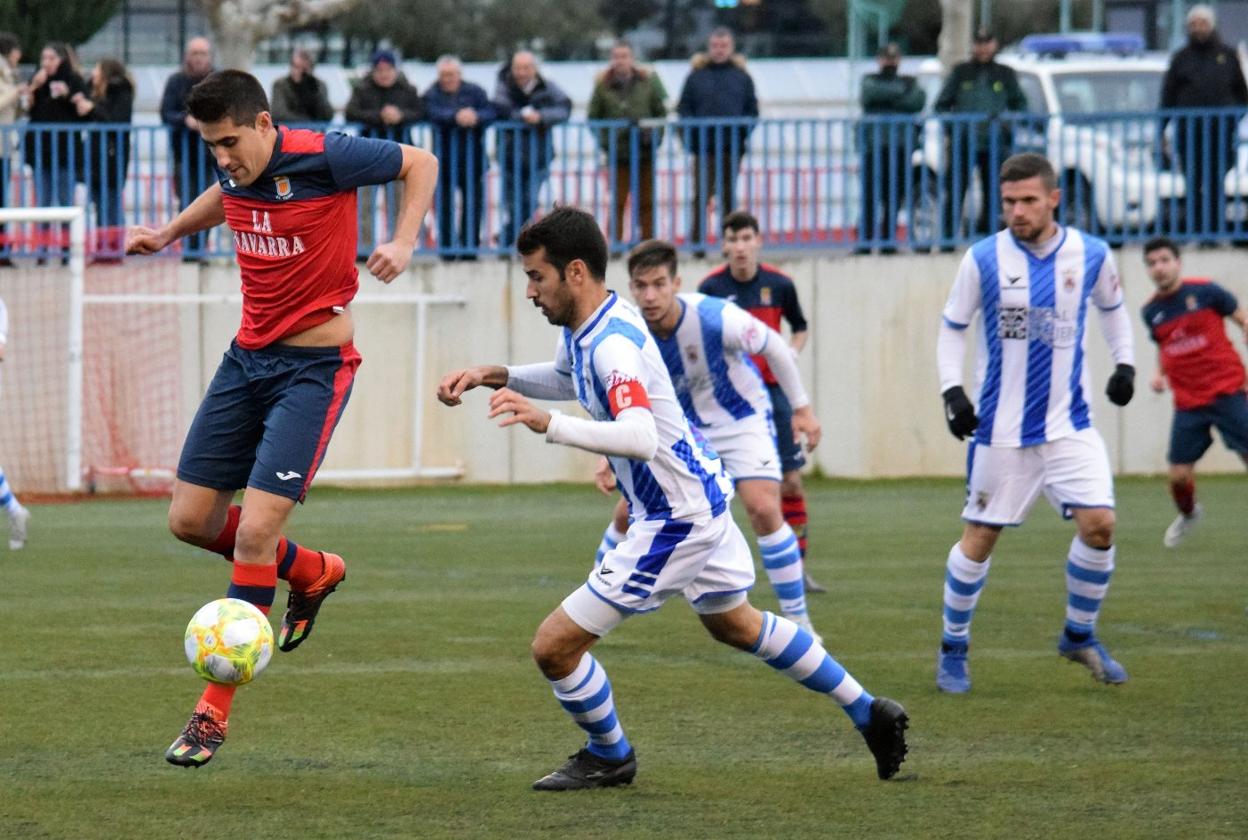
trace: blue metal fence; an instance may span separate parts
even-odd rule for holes
[[[1163,233],[1186,240],[1248,242],[1248,129],[1241,109],[1061,116],[1009,115],[992,121],[973,115],[804,119],[573,122],[539,129],[520,123],[500,123],[483,132],[415,127],[414,141],[438,154],[441,164],[439,188],[419,251],[451,259],[509,253],[520,225],[556,204],[569,203],[596,213],[614,251],[651,236],[668,238],[687,251],[715,251],[719,243],[718,219],[727,209],[744,208],[759,216],[765,240],[771,248],[944,249],[957,248],[998,228],[997,177],[1001,161],[1016,151],[1040,151],[1055,163],[1064,192],[1061,219],[1119,244]],[[0,157],[0,195],[6,206],[89,204],[89,249],[97,259],[119,258],[125,226],[163,224],[212,181],[212,158],[201,144],[174,144],[163,126],[20,124],[3,128],[4,155]],[[401,191],[391,186],[360,190],[360,255],[365,256],[393,227]],[[62,230],[11,224],[0,247],[0,257],[49,256],[63,249]],[[177,245],[188,260],[230,256],[233,240],[220,229]]]

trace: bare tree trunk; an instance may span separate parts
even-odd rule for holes
[[[958,62],[966,60],[969,56],[973,17],[973,0],[940,0],[942,15],[942,25],[938,41],[938,56],[946,73]]]
[[[355,6],[360,0],[201,0],[204,12],[212,28],[218,67],[247,70],[252,63],[256,43],[280,33],[337,15]]]

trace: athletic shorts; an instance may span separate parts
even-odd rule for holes
[[[1064,518],[1069,519],[1076,508],[1114,508],[1113,480],[1108,455],[1102,438],[1096,430],[1090,427],[1054,441],[1027,447],[994,447],[973,443],[968,453],[968,486],[967,501],[961,517],[967,522],[993,526],[1020,526],[1041,492]]]
[[[699,614],[723,613],[746,601],[746,593],[754,583],[754,565],[749,546],[729,512],[718,515],[679,520],[639,520],[631,523],[624,539],[592,571],[588,581],[562,601],[563,609],[578,626],[601,637],[630,615],[655,611],[672,595],[681,594]]]
[[[779,385],[767,385],[773,408],[773,420],[776,438],[776,444],[781,460],[781,471],[785,473],[801,469],[807,463],[800,444],[795,441],[792,430],[792,407]]]
[[[766,479],[780,481],[782,476],[779,456],[777,451],[774,427],[769,416],[761,414],[754,414],[723,426],[700,428],[700,432],[720,457],[729,476],[735,481],[746,479]]]
[[[1176,410],[1172,424],[1168,461],[1172,464],[1194,464],[1203,456],[1213,442],[1211,430],[1217,428],[1228,448],[1242,456],[1248,457],[1248,393],[1240,391],[1235,393],[1218,397],[1213,403],[1197,409]]]
[[[354,375],[362,359],[351,342],[339,347],[294,347],[276,344],[257,350],[245,350],[235,343],[227,350],[190,427],[182,451],[177,473],[179,480],[212,489],[231,490],[252,487],[302,502],[316,470],[323,460],[331,436],[349,399]]]

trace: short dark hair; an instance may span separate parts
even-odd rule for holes
[[[214,123],[228,117],[238,126],[254,126],[259,113],[269,111],[269,103],[263,87],[255,77],[248,73],[236,70],[220,70],[212,73],[193,87],[186,103],[188,113],[200,122]]]
[[[1057,178],[1055,170],[1047,158],[1040,154],[1033,152],[1014,154],[1005,160],[1000,169],[999,180],[1003,183],[1021,181],[1040,176],[1047,189],[1057,189]]]
[[[748,228],[753,230],[756,234],[762,233],[757,218],[745,210],[735,210],[723,217],[721,224],[721,232],[738,232]]]
[[[545,259],[556,267],[562,277],[568,264],[579,259],[585,263],[592,277],[600,282],[605,280],[609,253],[607,244],[599,225],[591,214],[572,206],[560,206],[540,219],[526,224],[520,232],[517,241],[517,249],[523,256],[533,254],[540,248],[545,248]]]
[[[662,266],[668,267],[669,277],[676,278],[678,266],[678,257],[676,249],[671,243],[665,240],[651,239],[638,244],[630,251],[627,257],[627,268],[630,280],[635,271],[650,269]]]
[[[18,38],[12,32],[0,32],[0,56],[6,56],[15,49],[19,49],[21,44]]]
[[[1180,257],[1180,249],[1177,243],[1167,236],[1158,236],[1148,240],[1143,247],[1143,251],[1145,255],[1158,250],[1167,249],[1171,251],[1175,258]]]

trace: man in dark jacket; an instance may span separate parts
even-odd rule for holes
[[[971,235],[977,237],[987,234],[989,208],[997,194],[996,173],[1001,163],[1011,152],[1012,135],[998,118],[1007,111],[1020,112],[1026,110],[1026,100],[1013,69],[994,61],[999,46],[995,37],[988,29],[981,28],[974,33],[971,60],[956,65],[938,95],[934,108],[937,113],[985,115],[975,122],[951,122],[946,125],[946,136],[949,147],[944,187],[944,237],[956,238],[959,231],[964,193],[969,188],[972,171],[978,170],[981,200],[977,220]],[[952,243],[947,243],[944,248],[952,251]]]
[[[439,161],[439,179],[436,199],[439,250],[444,259],[475,259],[479,245],[484,211],[484,179],[488,163],[484,148],[484,131],[496,118],[496,111],[484,89],[477,85],[463,80],[461,62],[456,56],[447,55],[437,59],[437,80],[423,95],[426,115],[433,127],[433,151]],[[455,201],[457,190],[460,195],[459,226],[455,226]]]
[[[272,119],[280,124],[326,123],[333,119],[334,110],[328,99],[326,84],[314,75],[314,60],[306,49],[294,49],[290,61],[290,74],[274,81],[270,102]]]
[[[677,110],[681,119],[714,119],[749,123],[731,125],[715,124],[695,124],[682,126],[682,139],[691,156],[693,200],[690,238],[697,250],[705,249],[704,226],[710,196],[715,195],[721,217],[735,209],[735,182],[754,122],[759,114],[758,103],[752,78],[745,69],[745,57],[734,52],[735,46],[732,31],[720,26],[709,35],[707,52],[695,55],[691,61],[692,69],[683,86]]]
[[[861,86],[861,105],[865,118],[859,125],[859,141],[862,207],[859,232],[860,250],[868,250],[877,236],[890,241],[896,236],[896,214],[905,201],[908,165],[907,154],[915,148],[916,124],[911,120],[900,120],[899,116],[918,114],[925,104],[925,97],[914,76],[898,74],[901,55],[899,47],[892,42],[878,51],[879,72],[864,76]],[[884,230],[878,225],[881,218]],[[877,215],[882,203],[882,214]]]
[[[1210,6],[1196,5],[1187,14],[1188,44],[1174,54],[1164,79],[1160,104],[1162,109],[1228,109],[1216,114],[1182,114],[1174,117],[1174,149],[1177,153],[1185,176],[1187,201],[1180,204],[1178,218],[1187,231],[1199,239],[1210,240],[1226,223],[1220,211],[1223,206],[1223,179],[1227,171],[1235,166],[1236,131],[1248,99],[1248,89],[1236,51],[1220,41],[1215,28],[1216,18]]]
[[[182,70],[169,77],[163,92],[160,109],[162,121],[169,128],[173,165],[173,181],[182,209],[187,206],[215,181],[216,177],[212,155],[201,140],[197,122],[187,111],[185,103],[193,86],[213,72],[212,47],[207,38],[195,37],[186,43]],[[202,258],[207,241],[207,232],[201,232],[185,238],[186,259]]]
[[[398,57],[392,50],[378,50],[372,56],[370,73],[356,84],[345,110],[347,122],[361,124],[361,136],[390,140],[412,145],[411,127],[423,118],[423,103],[419,93],[398,68]],[[360,188],[357,196],[359,212],[359,252],[362,257],[370,254],[376,245],[392,237],[403,200],[400,182],[391,182],[383,187],[368,186]],[[376,201],[379,194],[385,194],[386,234],[377,239],[374,234],[374,221],[377,210]]]
[[[492,99],[499,119],[518,122],[523,125],[501,128],[498,138],[497,154],[501,171],[502,198],[507,220],[503,226],[500,247],[511,248],[520,228],[535,213],[539,192],[549,176],[550,162],[554,155],[550,126],[568,121],[571,111],[571,99],[555,83],[540,76],[533,52],[519,51],[499,71],[497,84]]]

